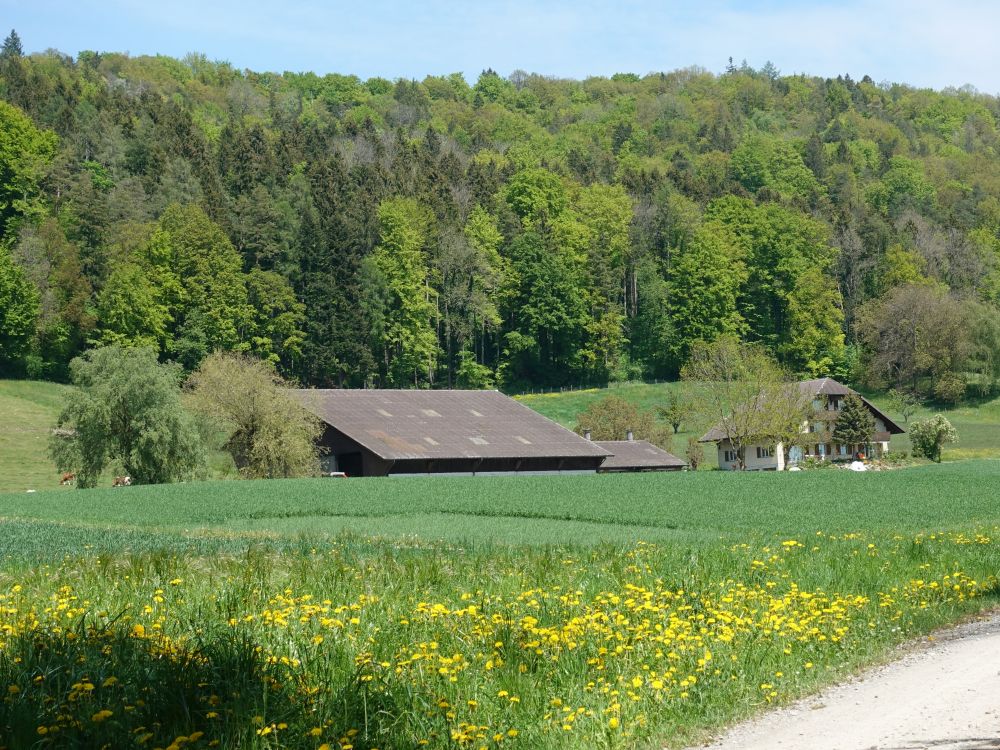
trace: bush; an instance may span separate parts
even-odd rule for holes
[[[696,471],[704,460],[704,449],[702,444],[698,441],[697,437],[693,436],[688,438],[686,453],[686,458],[691,470]]]
[[[916,421],[910,427],[910,435],[913,456],[924,457],[936,462],[940,462],[943,445],[947,443],[953,443],[959,441],[957,432],[948,419],[938,414],[928,419]]]
[[[966,384],[964,380],[955,374],[949,373],[940,378],[935,384],[933,389],[935,397],[942,403],[951,404],[956,404],[962,400],[966,390]]]

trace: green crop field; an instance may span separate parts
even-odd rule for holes
[[[680,747],[731,721],[790,700],[882,658],[900,641],[998,603],[1000,508],[995,499],[1000,461],[975,460],[864,475],[841,471],[741,475],[715,472],[625,475],[218,482],[0,496],[0,743],[9,747],[318,748],[610,748]]]

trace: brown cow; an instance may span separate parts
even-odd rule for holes
[[[76,477],[75,473],[71,472],[66,472],[62,474],[60,485],[62,486],[71,484],[75,481]]]
[[[131,480],[130,476],[114,476],[112,487],[116,487],[131,486]]]

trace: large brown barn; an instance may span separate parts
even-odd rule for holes
[[[324,472],[343,472],[350,476],[375,476],[428,474],[595,473],[612,454],[612,450],[578,435],[497,391],[427,390],[334,390],[293,390],[295,397],[326,424],[320,443],[326,451],[322,459]],[[644,452],[642,463],[631,470],[649,470],[664,457]],[[624,457],[615,464],[615,471],[629,470],[629,461]]]

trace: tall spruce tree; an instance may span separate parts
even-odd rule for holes
[[[23,56],[23,47],[19,36],[13,28],[7,37],[6,37],[0,50],[0,59],[19,58]]]
[[[858,395],[852,394],[845,398],[833,432],[834,441],[853,447],[865,445],[870,441],[876,426],[875,418]]]

